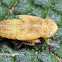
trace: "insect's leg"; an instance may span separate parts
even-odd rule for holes
[[[28,45],[32,46],[35,45],[35,42],[25,42],[27,41],[23,42],[20,44]]]
[[[21,43],[23,44],[28,45],[32,45],[30,46],[35,45],[35,43],[40,43],[40,40],[38,39],[34,40],[28,40],[24,42]]]
[[[44,39],[48,45],[55,46],[59,48],[60,47],[54,44],[51,44],[50,41],[52,39],[48,39],[44,38]]]
[[[39,43],[42,42],[38,39],[34,40],[29,41],[31,42]]]
[[[17,46],[18,50],[20,48],[22,44],[19,44],[21,45]]]
[[[51,45],[50,40],[51,39],[48,39],[44,38],[44,39],[48,45]]]

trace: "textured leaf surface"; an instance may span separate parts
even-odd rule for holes
[[[0,56],[0,62],[15,62],[14,57],[10,56]]]
[[[57,32],[54,36],[55,40],[60,41],[62,38],[62,28],[58,28],[58,31]]]
[[[47,10],[52,7],[53,3],[54,5],[54,0],[33,0],[35,5],[40,5],[41,6]]]
[[[16,62],[36,62],[37,58],[36,54],[34,53],[36,52],[28,49],[23,49],[21,53],[20,51],[20,54],[16,56]]]
[[[25,14],[31,11],[32,7],[31,1],[29,0],[18,0],[14,10],[15,14]]]
[[[61,17],[62,19],[61,15],[54,11],[50,10],[49,10],[47,14],[48,17],[52,19],[56,22],[58,26],[62,26],[62,21]]]
[[[58,13],[62,14],[62,0],[55,0],[55,2],[56,2],[54,6],[54,11],[55,9]]]
[[[49,52],[44,50],[43,52],[38,53],[38,59],[44,62],[46,61],[47,62],[58,62],[56,58]]]
[[[51,38],[50,37],[51,41],[49,41],[53,44],[55,45],[53,46],[49,46],[45,41],[43,38],[40,38],[41,43],[37,44],[34,46],[21,45],[21,46],[18,50],[18,46],[20,45],[20,41],[16,40],[6,39],[0,38],[0,62],[59,62],[60,60],[61,57],[62,59],[62,0],[0,0],[0,21],[6,19],[12,19],[17,18],[17,15],[20,14],[32,15],[41,17],[43,18],[48,17],[52,19],[54,21],[55,21],[58,26],[58,30],[56,34]],[[57,59],[58,57],[59,61]]]
[[[60,48],[54,47],[56,48],[53,47],[51,48],[53,53],[57,56],[61,58],[62,58],[62,45],[60,44],[57,42],[58,43],[54,43],[58,45],[59,44]]]
[[[32,9],[31,13],[28,14],[32,15],[37,16],[44,18],[46,17],[46,11],[44,10],[40,7],[34,7],[36,6],[32,7]],[[41,10],[41,11],[40,12],[40,10]]]
[[[16,1],[17,0],[0,0],[3,5],[10,9],[13,7]]]
[[[0,46],[0,53],[10,53],[8,54],[13,53],[16,51],[13,49],[12,49],[8,43],[4,42],[5,43],[1,43]]]
[[[8,12],[7,8],[0,4],[0,20],[4,20],[2,19],[5,18],[7,16]]]
[[[15,14],[14,13],[10,13],[6,19],[10,19],[17,18]]]

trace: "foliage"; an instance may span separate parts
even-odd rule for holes
[[[41,17],[43,18],[48,17],[52,19],[54,21],[55,21],[58,26],[58,30],[56,34],[55,33],[54,37],[52,37],[50,42],[56,45],[54,46],[50,46],[47,44],[46,43],[44,39],[40,38],[41,43],[37,44],[33,46],[22,45],[18,50],[17,45],[20,45],[20,42],[15,40],[6,39],[4,38],[0,38],[0,62],[57,62],[61,60],[59,59],[62,58],[62,1],[60,0],[61,1],[57,0],[0,0],[0,19],[1,21],[5,19],[10,19],[17,18],[17,15],[20,14],[32,15]],[[57,60],[58,58],[59,60]]]

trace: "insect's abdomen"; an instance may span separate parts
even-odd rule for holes
[[[6,38],[12,39],[16,39],[17,31],[16,32],[17,28],[16,30],[17,26],[17,25],[19,22],[21,22],[16,20],[18,19],[8,19],[10,20],[1,21],[0,24],[0,36]],[[17,24],[16,24],[16,23],[17,23]]]

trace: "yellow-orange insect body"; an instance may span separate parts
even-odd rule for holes
[[[27,15],[18,15],[18,18],[20,19],[10,19],[2,21],[0,21],[0,36],[5,38],[12,39],[22,40],[26,41],[27,39],[28,42],[32,42],[32,44],[29,44],[25,43],[23,44],[32,45],[39,42],[38,38],[42,37],[43,38],[45,39],[48,44],[49,44],[48,39],[49,38],[55,34],[58,28],[55,22],[52,20],[48,18],[43,19],[39,17]]]

